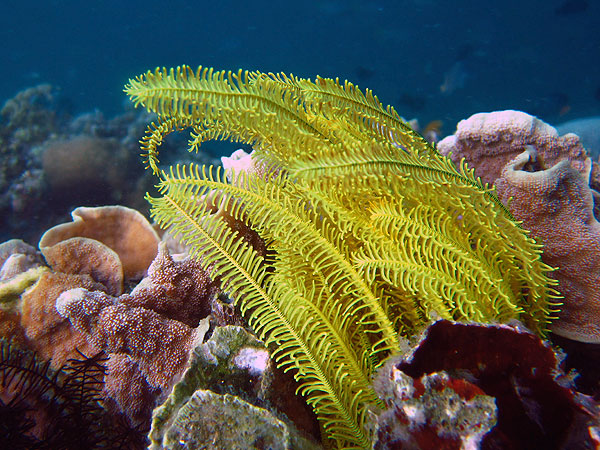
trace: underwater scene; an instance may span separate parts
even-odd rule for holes
[[[589,0],[546,0],[486,2],[419,0],[268,2],[139,2],[11,1],[0,5],[0,35],[3,45],[0,90],[0,449],[241,449],[580,450],[600,449],[600,3]]]

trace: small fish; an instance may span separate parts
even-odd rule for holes
[[[375,70],[371,68],[366,67],[362,66],[358,66],[355,70],[357,76],[360,81],[366,81],[370,79],[375,74]]]
[[[449,95],[459,89],[463,88],[465,84],[468,77],[464,62],[462,60],[458,60],[452,65],[449,70],[445,72],[444,76],[444,80],[442,84],[439,88],[441,93],[445,95]]]

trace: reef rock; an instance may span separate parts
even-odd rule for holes
[[[167,450],[184,449],[190,450],[208,447],[221,449],[276,450],[316,450],[321,447],[299,436],[287,425],[267,410],[248,403],[238,397],[227,394],[218,394],[208,390],[197,390],[183,406],[178,410],[159,440],[154,440],[150,448]]]
[[[378,375],[375,386],[388,409],[378,416],[377,448],[430,448],[461,449],[537,448],[550,449],[581,448],[597,448],[600,422],[600,410],[592,399],[575,391],[569,378],[559,369],[557,358],[552,348],[537,337],[519,326],[464,324],[441,320],[429,327],[424,336],[413,351],[386,364]],[[387,437],[386,430],[394,432]]]
[[[597,219],[600,213],[600,167],[590,158],[575,134],[558,135],[556,129],[534,117],[520,111],[496,111],[498,112],[477,114],[459,123],[455,134],[441,141],[438,147],[441,153],[448,155],[457,163],[464,157],[484,182],[495,184],[498,195],[511,212],[543,247],[542,261],[559,269],[549,274],[558,281],[557,289],[563,297],[558,319],[551,324],[552,331],[564,337],[587,343],[600,343],[600,291],[596,288],[600,283],[600,225]]]

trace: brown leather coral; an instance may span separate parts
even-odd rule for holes
[[[48,230],[42,237],[38,246],[55,271],[72,271],[61,269],[64,265],[68,266],[73,263],[66,261],[62,256],[72,244],[59,244],[73,238],[83,238],[92,239],[103,244],[117,255],[122,265],[123,275],[127,278],[141,278],[156,255],[159,238],[149,222],[138,212],[132,209],[121,206],[105,206],[96,208],[80,207],[72,211],[73,222],[58,225]],[[93,244],[79,240],[90,248]],[[114,261],[114,255],[108,257]],[[111,252],[106,252],[105,257]]]

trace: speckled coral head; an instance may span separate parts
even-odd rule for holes
[[[534,149],[530,148],[506,165],[496,184],[499,197],[506,203],[515,217],[523,222],[523,227],[531,232],[532,236],[543,244],[543,261],[558,269],[551,274],[559,283],[557,288],[563,296],[563,304],[556,320],[549,326],[553,332],[567,338],[584,342],[600,343],[600,248],[600,224],[593,215],[594,200],[585,175],[571,166],[566,159],[545,170],[531,170],[531,164],[536,156]]]
[[[79,207],[72,212],[73,222],[58,225],[45,232],[39,243],[39,247],[45,257],[50,248],[58,243],[74,237],[81,237],[95,240],[105,245],[117,254],[122,264],[124,277],[136,279],[142,277],[157,253],[159,237],[144,216],[135,210],[121,206],[105,206],[101,207]]]
[[[568,159],[572,167],[582,173],[589,172],[592,163],[578,136],[570,133],[560,137],[556,129],[535,117],[520,111],[505,110],[486,113],[479,113],[459,122],[455,134],[444,139],[438,143],[438,150],[444,155],[448,155],[456,164],[464,157],[470,167],[475,168],[475,174],[485,182],[492,184],[500,176],[504,166],[529,146],[535,147],[539,159],[549,167],[564,159]]]

